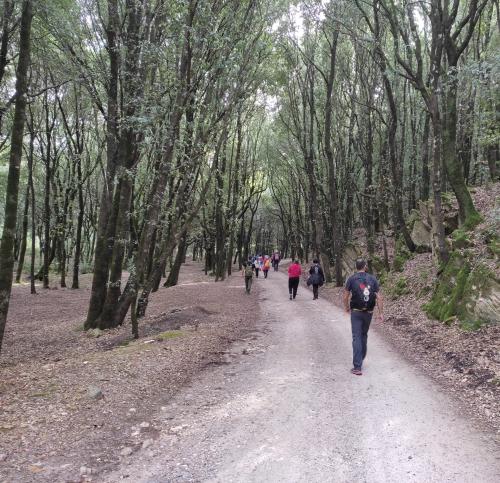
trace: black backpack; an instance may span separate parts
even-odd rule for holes
[[[351,300],[351,308],[366,311],[371,311],[374,309],[376,302],[376,292],[374,291],[375,287],[373,285],[373,279],[365,273],[359,273],[355,275],[354,274],[351,285],[351,291],[352,295]]]

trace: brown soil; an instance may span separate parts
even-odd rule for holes
[[[91,276],[82,277],[82,289],[39,290],[39,295],[29,295],[29,285],[14,286],[0,370],[0,481],[68,481],[99,480],[98,474],[119,465],[123,448],[134,450],[156,438],[158,433],[154,423],[162,413],[162,406],[197,372],[210,365],[223,363],[224,352],[228,345],[253,329],[256,317],[242,308],[256,297],[254,293],[249,297],[244,293],[242,278],[237,273],[227,281],[216,283],[204,275],[198,263],[187,263],[183,268],[178,286],[167,289],[162,288],[152,297],[146,318],[140,321],[140,340],[133,341],[129,324],[96,337],[82,331],[90,292]],[[100,399],[91,397],[89,391],[93,387],[99,388],[104,396]]]

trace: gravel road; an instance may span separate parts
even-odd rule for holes
[[[350,375],[352,354],[349,319],[343,312],[325,300],[313,301],[311,292],[300,286],[297,301],[288,300],[285,274],[270,273],[269,279],[255,281],[259,292],[248,297],[247,311],[259,302],[263,316],[258,332],[235,344],[222,363],[202,373],[167,406],[162,408],[162,427],[159,438],[150,446],[124,459],[120,470],[108,476],[108,481],[161,482],[190,481],[239,482],[496,482],[500,481],[499,449],[493,435],[482,431],[460,414],[453,401],[432,382],[408,364],[373,331],[369,335],[368,354],[362,377]]]

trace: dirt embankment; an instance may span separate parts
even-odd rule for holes
[[[178,287],[167,289],[162,288],[152,297],[146,318],[140,322],[141,338],[135,342],[131,337],[129,321],[125,327],[92,335],[82,331],[90,292],[90,277],[83,277],[82,289],[39,290],[39,295],[31,296],[27,285],[14,287],[4,348],[0,361],[0,481],[80,481],[88,479],[98,480],[100,472],[113,468],[128,454],[152,443],[158,434],[154,424],[164,405],[197,372],[209,365],[219,363],[226,347],[252,329],[256,318],[254,294],[249,297],[244,292],[243,283],[238,273],[225,282],[215,283],[203,274],[199,264],[189,263],[183,267]],[[252,311],[243,309],[247,304],[252,304]]]

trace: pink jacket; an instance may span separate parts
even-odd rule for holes
[[[293,263],[289,266],[288,271],[289,278],[297,278],[301,276],[302,271],[302,267],[298,264]]]

